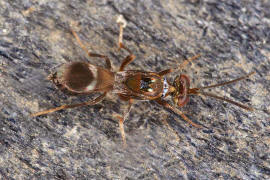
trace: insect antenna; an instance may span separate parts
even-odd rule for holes
[[[199,94],[206,96],[212,97],[220,100],[225,101],[229,103],[233,104],[241,108],[245,109],[249,111],[253,111],[254,110],[253,108],[242,104],[234,101],[230,99],[224,97],[218,96],[212,93],[206,92],[199,92]]]
[[[202,95],[215,98],[235,105],[241,108],[245,109],[249,111],[253,111],[254,110],[253,108],[242,104],[234,101],[228,98],[223,97],[215,95],[215,94],[207,92],[202,91],[202,90],[226,85],[237,82],[241,80],[243,80],[256,73],[254,72],[252,72],[248,74],[239,78],[229,81],[213,85],[197,88],[192,88],[188,90],[188,94],[201,95]]]
[[[231,84],[235,82],[243,80],[256,73],[254,72],[252,72],[248,74],[239,78],[229,81],[213,85],[204,87],[197,88],[200,90],[212,88],[226,85]]]

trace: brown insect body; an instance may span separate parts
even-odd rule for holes
[[[71,62],[73,63],[63,65],[54,73],[50,76],[50,80],[61,90],[65,92],[73,93],[78,94],[89,94],[95,92],[103,92],[107,91],[112,90],[113,93],[118,94],[125,97],[142,100],[152,100],[161,97],[163,93],[164,80],[161,76],[156,73],[152,72],[146,72],[134,70],[120,71],[115,73],[108,70],[107,69],[84,62]]]
[[[173,83],[168,82],[164,76],[170,73],[175,69],[169,69],[159,72],[147,72],[135,70],[123,70],[127,65],[135,59],[135,57],[129,49],[122,44],[122,33],[124,27],[123,22],[120,22],[119,44],[119,48],[123,48],[130,53],[123,61],[119,69],[119,71],[113,72],[111,66],[111,62],[107,56],[91,53],[88,51],[80,40],[77,34],[73,30],[72,33],[81,47],[91,57],[103,58],[106,63],[106,68],[101,67],[85,62],[74,62],[60,66],[59,70],[48,77],[61,90],[70,94],[90,94],[96,92],[103,93],[93,100],[77,104],[65,105],[33,114],[31,116],[37,116],[53,112],[64,109],[97,104],[105,98],[107,92],[111,92],[118,95],[121,99],[129,102],[129,106],[122,116],[117,116],[119,119],[119,125],[122,137],[125,145],[125,136],[123,123],[129,112],[133,103],[134,99],[141,100],[153,100],[159,104],[171,110],[182,117],[187,122],[196,127],[201,127],[200,125],[196,124],[190,120],[177,108],[169,104],[164,98],[168,96],[171,96],[173,103],[179,107],[184,106],[189,100],[189,95],[202,95],[211,97],[225,101],[247,110],[252,111],[252,108],[223,97],[218,96],[202,90],[206,89],[226,85],[246,78],[255,73],[250,73],[244,76],[234,80],[210,86],[198,88],[190,88],[190,79],[185,75],[180,75],[175,78]],[[190,61],[199,57],[199,55],[197,55],[188,60]]]

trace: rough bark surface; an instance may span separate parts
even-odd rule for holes
[[[0,174],[3,179],[215,179],[269,179],[270,173],[270,119],[269,115],[270,109],[270,2],[266,0],[204,0],[170,0],[166,1],[158,0],[137,1],[127,0],[112,1],[108,0],[47,0],[37,1],[19,0],[15,1],[3,0],[0,3]],[[111,114],[120,114],[127,105],[111,94],[101,103],[92,107],[85,107],[61,111],[35,118],[31,117],[31,113],[61,105],[84,101],[94,97],[76,96],[68,96],[57,90],[46,78],[53,68],[63,63],[74,61],[87,61],[97,65],[105,64],[99,59],[87,57],[70,33],[71,24],[90,51],[110,56],[115,70],[119,68],[122,60],[127,54],[123,51],[117,52],[118,27],[115,20],[118,14],[123,15],[128,23],[124,31],[124,42],[137,56],[135,61],[129,65],[128,69],[139,69],[147,71],[159,71],[180,64],[185,59],[201,52],[202,56],[184,69],[167,76],[171,80],[179,73],[187,74],[191,79],[192,87],[203,86],[236,78],[253,71],[257,72],[251,78],[232,85],[213,89],[216,94],[229,97],[235,100],[254,107],[255,112],[248,112],[233,105],[210,98],[192,96],[190,102],[181,110],[193,121],[204,126],[203,130],[191,127],[177,115],[153,102],[138,102],[132,108],[125,125],[128,147],[123,149],[117,121]]]

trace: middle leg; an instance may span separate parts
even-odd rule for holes
[[[121,99],[126,101],[127,100],[129,101],[129,103],[128,107],[125,111],[122,116],[118,115],[115,115],[115,117],[119,119],[119,127],[121,134],[124,146],[125,148],[126,146],[126,138],[124,128],[124,122],[130,111],[133,103],[135,101],[132,99],[127,99],[123,97],[119,95],[119,96]]]
[[[119,51],[122,48],[128,52],[129,54],[123,61],[120,67],[119,71],[123,71],[125,67],[129,64],[134,60],[136,56],[132,53],[132,51],[123,44],[123,30],[125,27],[127,23],[125,19],[124,19],[122,15],[120,15],[117,20],[117,22],[119,25],[120,30],[119,31],[119,36],[118,41]]]

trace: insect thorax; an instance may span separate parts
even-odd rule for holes
[[[161,96],[162,96],[164,84],[163,86],[164,79],[155,73],[149,72],[145,72],[129,70],[130,71],[125,71],[117,72],[115,75],[115,81],[113,89],[113,93],[116,93],[129,96],[136,99],[149,100],[157,98]]]

